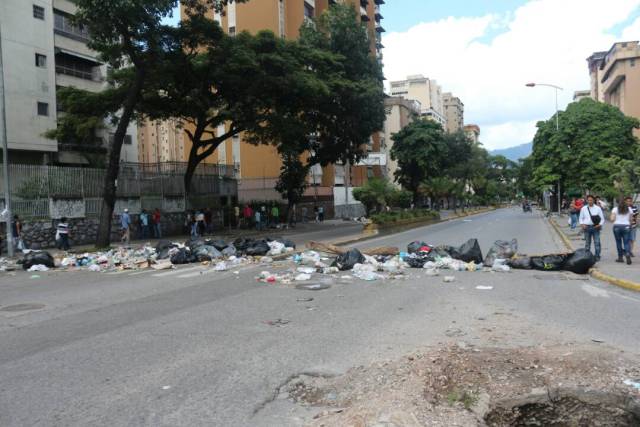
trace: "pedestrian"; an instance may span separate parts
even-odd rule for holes
[[[261,218],[261,214],[260,210],[256,210],[255,213],[255,222],[256,230],[260,231],[262,228]]]
[[[240,209],[238,205],[234,206],[234,210],[235,224],[237,229],[241,228],[240,227]]]
[[[191,237],[197,237],[197,229],[196,212],[192,210],[190,213],[190,223],[189,221],[190,233]]]
[[[638,207],[633,204],[633,198],[629,196],[625,200],[627,205],[631,211],[632,215],[630,231],[630,256],[634,258],[634,252],[633,254],[635,244],[638,225],[639,211]]]
[[[626,202],[624,197],[620,197],[617,206],[612,209],[610,218],[613,223],[613,232],[618,256],[616,262],[623,263],[623,256],[624,256],[628,265],[632,264],[630,253],[631,253],[630,244],[630,232],[633,213]]]
[[[579,210],[577,207],[577,203],[576,198],[572,198],[569,208],[570,220],[570,226],[573,231],[577,226],[578,218],[579,214]]]
[[[245,204],[245,206],[243,209],[243,222],[244,222],[243,226],[248,229],[249,227],[250,229],[251,222],[253,215],[253,209],[248,205],[250,204]]]
[[[204,231],[201,233],[204,235],[206,231],[206,234],[212,234],[213,232],[213,214],[211,208],[206,208],[208,209],[203,210],[204,216]]]
[[[278,226],[280,221],[279,214],[280,216],[279,209],[277,205],[278,204],[274,204],[271,209],[272,225],[275,228],[279,227]]]
[[[314,207],[314,212],[315,222],[318,223],[319,221],[319,210],[317,205],[315,206]]]
[[[196,223],[196,236],[200,237],[204,236],[204,234],[206,230],[206,225],[205,214],[203,209],[199,209],[196,213],[195,217]]]
[[[607,209],[608,211],[608,203],[600,198],[600,196],[595,196],[595,204],[601,208],[604,213]]]
[[[68,221],[66,217],[62,217],[59,222],[56,229],[56,245],[58,249],[67,251],[70,249],[69,238],[69,226]]]
[[[128,209],[125,209],[120,218],[121,226],[121,241],[128,245],[130,242],[130,233],[131,221]]]
[[[260,218],[262,223],[261,226],[262,229],[267,228],[268,224],[268,220],[269,220],[267,211],[265,205],[262,205],[260,208]]]
[[[160,208],[155,208],[155,209],[152,215],[152,219],[153,233],[155,238],[160,239],[161,239],[162,235],[161,230],[161,213],[159,209]]]
[[[14,215],[13,221],[11,223],[14,248],[20,251],[26,249],[25,243],[22,239],[22,224],[20,220],[18,215]]]
[[[587,197],[587,204],[582,208],[580,213],[579,222],[585,234],[585,248],[590,251],[591,247],[591,240],[594,240],[596,262],[600,260],[601,252],[601,247],[600,232],[604,224],[604,214],[601,208],[595,204],[595,198],[592,194]]]
[[[324,220],[324,206],[320,205],[318,209],[318,218],[320,222],[323,222]]]
[[[304,223],[308,222],[308,208],[305,206],[304,205],[301,209],[301,219],[302,223]]]
[[[141,239],[145,239],[149,237],[150,225],[150,219],[149,215],[145,209],[143,209],[139,217],[139,220],[141,228]]]

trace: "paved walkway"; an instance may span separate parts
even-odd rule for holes
[[[601,233],[601,241],[602,247],[601,260],[596,266],[599,270],[608,275],[618,278],[636,282],[640,282],[640,246],[636,245],[635,251],[636,257],[632,258],[633,264],[629,266],[625,263],[616,263],[617,253],[615,241],[613,235],[612,227],[611,223],[605,223],[604,228]],[[568,224],[568,216],[564,215],[554,218],[564,233],[565,233],[576,249],[584,246],[584,241],[578,228],[571,230]]]

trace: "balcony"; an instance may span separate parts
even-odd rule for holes
[[[386,31],[382,26],[379,21],[377,21],[375,27],[376,32],[381,33]]]
[[[365,8],[368,6],[368,0],[360,0],[360,5]]]
[[[380,5],[385,4],[385,1],[383,0],[374,0],[374,2],[376,5]]]
[[[367,11],[365,7],[361,6],[360,7],[361,20],[364,22],[366,22],[370,21],[370,19],[367,13]]]
[[[357,166],[386,166],[387,162],[387,153],[383,153],[369,152],[366,157],[360,160],[357,164]]]

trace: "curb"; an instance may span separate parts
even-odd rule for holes
[[[592,268],[589,272],[590,276],[615,286],[621,287],[633,291],[640,292],[640,284],[629,280],[614,277],[604,273],[596,268]],[[559,227],[559,226],[554,219],[550,218],[549,222],[558,234],[565,245],[570,250],[574,250],[572,243],[570,241],[566,235]]]
[[[458,214],[449,218],[432,221],[434,222],[419,224],[417,222],[415,227],[407,227],[405,231],[426,226],[438,224],[462,218],[486,213],[497,210],[499,208],[490,208],[477,211],[470,213]],[[342,246],[361,242],[375,237],[379,235],[379,230],[375,229],[364,233],[360,236],[342,241],[339,240],[330,242],[330,244],[337,246]]]

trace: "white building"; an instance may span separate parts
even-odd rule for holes
[[[444,112],[442,88],[435,80],[427,78],[422,75],[412,75],[401,81],[394,81],[390,83],[391,92],[391,96],[398,96],[406,99],[418,101],[421,105],[421,115],[437,122],[446,128],[446,119]]]
[[[70,86],[89,91],[100,91],[106,86],[106,66],[98,61],[96,53],[86,47],[90,36],[86,31],[71,24],[70,19],[77,7],[71,0],[1,0],[0,5],[0,35],[2,47],[8,141],[10,152],[9,158],[12,163],[41,163],[86,164],[87,160],[83,155],[59,141],[47,139],[42,135],[47,131],[55,128],[58,116],[64,113],[59,110],[56,100],[56,89]],[[134,124],[130,126],[122,154],[123,160],[137,162],[137,132]],[[105,145],[114,129],[108,126],[96,135]]]
[[[395,181],[395,173],[398,167],[397,161],[391,159],[390,152],[393,146],[393,135],[399,132],[413,121],[415,117],[419,117],[421,112],[421,104],[415,100],[409,100],[399,97],[390,97],[385,99],[385,107],[386,117],[384,127],[385,139],[385,143],[380,150],[386,155],[387,159],[386,175],[390,181],[394,182],[396,186],[400,187]]]

